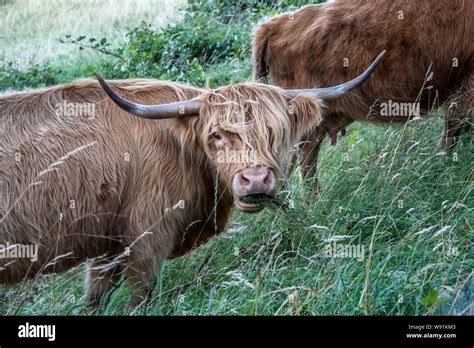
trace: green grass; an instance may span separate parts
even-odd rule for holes
[[[67,35],[74,39],[81,36],[100,38],[107,38],[112,44],[110,49],[119,49],[126,41],[125,34],[145,21],[157,29],[180,21],[186,4],[186,0],[151,0],[147,1],[127,0],[120,0],[112,2],[98,0],[84,1],[50,0],[46,1],[36,0],[0,0],[0,82],[0,92],[37,88],[70,82],[78,78],[91,77],[105,64],[115,64],[110,58],[93,49],[80,49],[79,45],[61,42]]]
[[[150,0],[146,1],[126,0],[111,2],[98,0],[84,1],[50,0],[46,1],[36,0],[1,0],[0,5],[0,22],[2,30],[0,32],[0,60],[13,62],[15,68],[22,70],[33,64],[44,64],[49,62],[55,65],[62,65],[75,66],[80,65],[85,61],[98,60],[98,55],[93,51],[86,51],[78,52],[76,47],[61,44],[58,39],[68,34],[74,37],[81,35],[106,37],[113,42],[118,42],[123,39],[123,31],[132,29],[143,21],[149,23],[158,28],[177,21],[181,18],[179,9],[185,6],[186,0]]]
[[[167,262],[158,277],[158,284],[149,303],[133,310],[127,308],[129,292],[124,282],[110,295],[109,302],[96,310],[83,307],[81,300],[85,268],[81,266],[64,274],[47,277],[0,291],[0,313],[32,315],[45,314],[90,314],[113,315],[141,314],[156,315],[206,315],[210,314],[267,315],[392,315],[469,314],[469,305],[472,300],[473,238],[474,210],[473,177],[474,144],[469,135],[463,136],[454,154],[441,153],[436,146],[442,130],[442,119],[435,114],[430,119],[398,128],[389,128],[360,124],[353,126],[337,147],[324,146],[320,160],[321,190],[315,194],[310,181],[301,186],[295,172],[289,182],[289,197],[293,202],[293,208],[268,208],[255,215],[235,213],[227,232],[199,249],[175,261]],[[322,255],[327,244],[337,240],[341,243],[365,246],[364,258],[327,258]]]

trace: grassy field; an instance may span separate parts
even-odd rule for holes
[[[123,0],[118,2],[110,0],[101,1],[97,0],[80,1],[52,0],[47,1],[35,0],[0,0],[1,11],[0,18],[1,29],[0,36],[0,60],[12,61],[16,68],[23,69],[33,64],[42,64],[46,62],[59,63],[76,68],[83,62],[89,62],[98,58],[98,53],[90,50],[77,51],[76,47],[61,44],[58,39],[67,35],[75,37],[81,35],[94,35],[107,37],[111,42],[116,42],[122,39],[124,31],[131,29],[143,21],[151,24],[155,27],[160,27],[180,19],[180,13],[179,9],[185,6],[185,0]]]
[[[25,90],[68,82],[81,77],[92,77],[95,70],[105,61],[111,61],[110,56],[103,55],[98,49],[82,49],[79,44],[65,43],[60,41],[71,41],[80,37],[97,38],[96,43],[85,40],[81,43],[88,46],[93,46],[105,37],[108,41],[107,45],[113,45],[113,49],[118,49],[126,39],[125,35],[141,23],[150,23],[155,29],[177,22],[181,19],[182,9],[186,7],[186,0],[71,0],[0,0],[0,82],[0,89],[4,92],[21,89]]]
[[[320,189],[317,193],[311,180],[301,184],[295,171],[288,184],[288,190],[281,195],[283,207],[269,207],[257,214],[250,215],[235,213],[227,232],[182,258],[166,263],[158,278],[158,285],[149,303],[132,310],[127,307],[129,292],[125,283],[120,283],[101,307],[95,310],[84,307],[81,301],[85,269],[82,265],[63,274],[45,277],[11,287],[0,287],[0,313],[9,315],[70,314],[131,315],[224,315],[424,315],[428,314],[473,315],[474,223],[474,143],[471,134],[464,135],[453,153],[441,152],[437,146],[442,133],[442,111],[432,113],[429,118],[398,127],[381,127],[360,123],[352,125],[336,147],[324,144],[319,161]],[[248,79],[248,47],[243,47],[242,55],[204,65],[204,75],[217,81],[239,81]],[[363,252],[356,257],[328,257],[327,251],[334,243],[358,247]],[[15,41],[2,43],[9,55],[16,50]],[[59,63],[53,55],[53,65],[56,69]],[[269,15],[279,12],[278,8],[265,13]],[[130,11],[140,12],[137,7],[131,6]],[[97,27],[87,31],[104,30]]]

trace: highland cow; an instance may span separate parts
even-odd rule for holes
[[[272,199],[277,194],[279,181],[286,178],[292,159],[294,146],[320,119],[322,103],[340,97],[366,80],[378,64],[381,56],[361,76],[340,86],[295,91],[254,83],[239,84],[212,90],[205,90],[172,83],[149,80],[113,81],[111,85],[123,98],[98,76],[99,82],[88,79],[39,91],[0,96],[0,114],[2,137],[0,148],[0,248],[10,249],[0,261],[0,283],[14,283],[46,273],[60,272],[87,260],[89,264],[85,299],[90,302],[100,299],[110,284],[123,272],[133,293],[132,304],[138,303],[153,289],[159,268],[164,260],[180,256],[224,230],[233,207],[250,212],[262,210],[263,205],[258,198]],[[35,259],[27,255],[11,254],[12,248],[34,246]],[[252,155],[226,161],[224,156],[232,151],[242,154],[252,151]]]
[[[386,58],[372,78],[357,91],[327,104],[322,122],[305,136],[301,151],[300,162],[303,178],[316,176],[316,161],[323,140],[328,135],[333,145],[337,143],[338,132],[345,134],[345,127],[357,120],[381,123],[403,123],[424,114],[433,108],[445,104],[448,108],[445,130],[441,145],[446,149],[452,147],[457,137],[472,124],[472,114],[474,79],[474,2],[461,0],[418,1],[406,0],[370,0],[335,0],[327,3],[306,6],[297,11],[279,15],[261,24],[256,31],[253,44],[254,80],[271,83],[284,88],[309,88],[313,86],[334,85],[358,74],[368,62],[382,50],[387,50]],[[386,113],[388,103],[395,108]]]

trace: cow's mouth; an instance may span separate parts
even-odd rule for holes
[[[239,197],[235,197],[235,203],[238,208],[245,211],[254,212],[259,211],[264,208],[266,203],[275,197],[265,194],[250,194],[243,196]]]

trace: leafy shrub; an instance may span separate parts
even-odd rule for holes
[[[125,35],[125,43],[114,50],[109,47],[106,38],[98,39],[93,37],[86,40],[84,36],[68,41],[67,37],[63,42],[79,45],[79,49],[92,48],[112,58],[102,65],[100,69],[110,77],[118,78],[135,77],[154,77],[160,79],[190,82],[199,85],[203,85],[206,79],[206,71],[210,66],[228,61],[236,62],[245,59],[250,53],[251,34],[253,23],[251,19],[254,8],[248,4],[228,5],[221,1],[210,2],[200,1],[193,1],[187,8],[183,18],[180,22],[162,29],[156,29],[146,23],[142,23]]]
[[[24,71],[20,71],[14,68],[12,63],[10,62],[0,66],[0,90],[11,89],[23,89],[29,87],[42,87],[59,83],[58,78],[62,74],[62,70],[48,65],[34,65],[28,70]]]
[[[259,19],[268,16],[309,3],[307,0],[285,1],[278,2],[267,0],[243,0],[232,2],[221,0],[190,0],[180,21],[159,30],[144,22],[125,34],[124,41],[115,47],[105,38],[87,37],[82,35],[76,38],[67,35],[59,42],[78,46],[79,50],[90,49],[99,52],[99,59],[92,64],[66,71],[62,68],[45,64],[41,66],[36,65],[25,71],[18,71],[12,68],[11,63],[3,65],[0,77],[0,89],[11,88],[19,89],[45,86],[83,77],[92,76],[94,70],[99,71],[108,78],[125,78],[146,77],[185,82],[200,86],[207,84],[213,86],[226,84],[247,79],[251,75],[250,59],[252,30]]]

